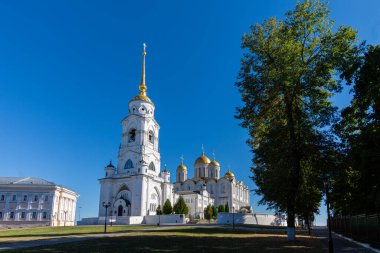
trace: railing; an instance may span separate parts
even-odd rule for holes
[[[374,214],[370,215],[360,214],[362,215],[348,216],[336,216],[332,218],[332,230],[337,233],[361,242],[368,243],[372,246],[380,248],[380,214]]]

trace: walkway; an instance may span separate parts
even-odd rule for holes
[[[376,251],[369,249],[366,248],[358,244],[349,241],[343,238],[338,236],[333,233],[332,240],[333,238],[334,253],[379,253],[380,251],[380,250],[376,250]],[[328,249],[328,233],[327,229],[314,229],[311,233],[321,238]]]

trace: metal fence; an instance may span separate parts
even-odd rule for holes
[[[368,243],[375,247],[380,248],[380,214],[367,215],[361,214],[363,215],[347,216],[336,216],[332,218],[332,230],[337,233],[353,239],[357,241]]]

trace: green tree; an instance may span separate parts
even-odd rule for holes
[[[380,45],[376,46],[369,46],[365,54],[359,58],[355,67],[351,72],[347,71],[354,83],[353,88],[353,98],[349,106],[342,111],[342,119],[336,126],[337,132],[342,141],[345,158],[345,162],[341,169],[334,179],[332,196],[334,212],[341,215],[365,213],[374,213],[380,209],[380,169],[379,171],[380,157],[379,153],[380,147]]]
[[[182,196],[180,196],[176,204],[174,205],[173,210],[176,214],[182,214],[187,215],[189,211],[188,207],[185,202]]]
[[[213,214],[212,212],[212,217],[215,221],[217,218],[218,212],[217,208],[213,205],[212,204],[212,208]]]
[[[161,209],[161,207],[159,204],[156,210],[156,214],[158,215],[162,215],[163,213]]]
[[[172,214],[173,210],[171,202],[169,199],[167,199],[164,204],[163,209],[163,214]]]
[[[226,203],[225,208],[225,212],[229,213],[229,207],[228,203]]]
[[[212,220],[213,214],[213,210],[211,205],[208,205],[204,210],[204,214],[205,220],[206,218],[209,222],[210,223],[211,218]]]
[[[336,75],[351,67],[357,52],[356,43],[356,32],[349,27],[338,27],[334,33],[333,20],[330,20],[326,2],[317,0],[299,1],[293,11],[287,12],[284,21],[271,18],[263,23],[252,26],[250,33],[243,36],[241,48],[249,50],[244,55],[237,85],[245,105],[237,110],[237,118],[242,120],[242,126],[248,129],[250,136],[248,143],[253,151],[253,178],[258,187],[256,193],[262,196],[260,203],[266,203],[270,208],[287,212],[288,240],[295,240],[295,215],[302,210],[297,210],[300,201],[314,201],[308,204],[311,212],[318,205],[320,193],[316,193],[315,189],[321,191],[322,185],[319,174],[314,181],[307,180],[308,175],[315,175],[321,169],[317,167],[326,145],[332,137],[327,134],[326,128],[331,125],[336,109],[329,100],[335,93],[340,91],[342,87]],[[311,199],[306,198],[309,193],[314,195]]]
[[[218,208],[218,212],[221,213],[225,212],[225,206],[223,205],[219,205]]]

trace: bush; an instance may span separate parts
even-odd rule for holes
[[[223,205],[219,205],[218,210],[219,213],[225,212],[225,206]]]

